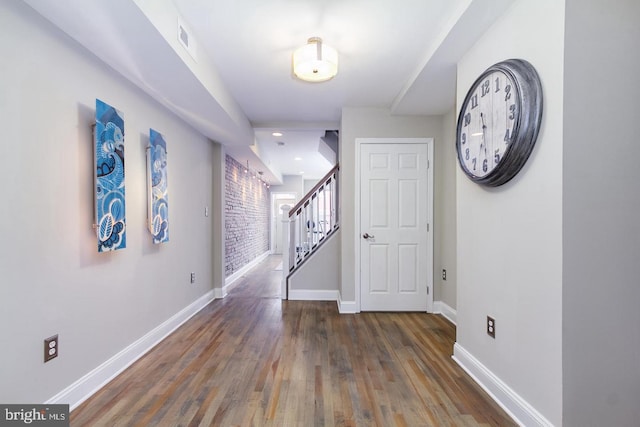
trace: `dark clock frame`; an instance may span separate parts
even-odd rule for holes
[[[474,182],[485,186],[496,187],[504,184],[512,179],[522,168],[528,159],[535,145],[541,124],[543,107],[543,99],[542,88],[539,76],[534,67],[527,61],[520,59],[509,59],[493,65],[487,69],[476,79],[467,93],[460,110],[457,123],[456,140],[456,146],[459,164],[467,176]],[[511,136],[511,141],[498,165],[490,173],[480,178],[467,169],[462,157],[461,142],[461,132],[464,112],[478,86],[485,80],[487,76],[496,71],[500,71],[506,74],[514,83],[514,92],[517,96],[516,104],[517,114]]]

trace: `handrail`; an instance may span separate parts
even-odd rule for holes
[[[292,217],[297,210],[301,207],[309,200],[311,199],[313,195],[317,190],[328,182],[333,176],[333,175],[339,171],[339,164],[336,164],[324,177],[320,179],[316,185],[308,192],[306,196],[301,199],[289,212],[289,217]]]

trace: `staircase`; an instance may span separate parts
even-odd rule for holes
[[[283,299],[288,298],[287,278],[293,273],[315,253],[322,245],[339,227],[338,208],[339,199],[338,192],[339,164],[332,168],[304,198],[288,211],[288,216],[284,214],[283,253]]]

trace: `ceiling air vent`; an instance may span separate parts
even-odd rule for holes
[[[197,61],[196,52],[196,42],[188,29],[182,21],[178,17],[177,36],[180,43],[185,49],[193,59]]]

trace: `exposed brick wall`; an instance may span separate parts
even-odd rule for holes
[[[244,172],[245,167],[227,154],[225,161],[226,165],[225,178],[225,195],[226,199],[225,214],[225,277],[228,277],[259,256],[269,250],[270,234],[270,191],[257,180]]]

